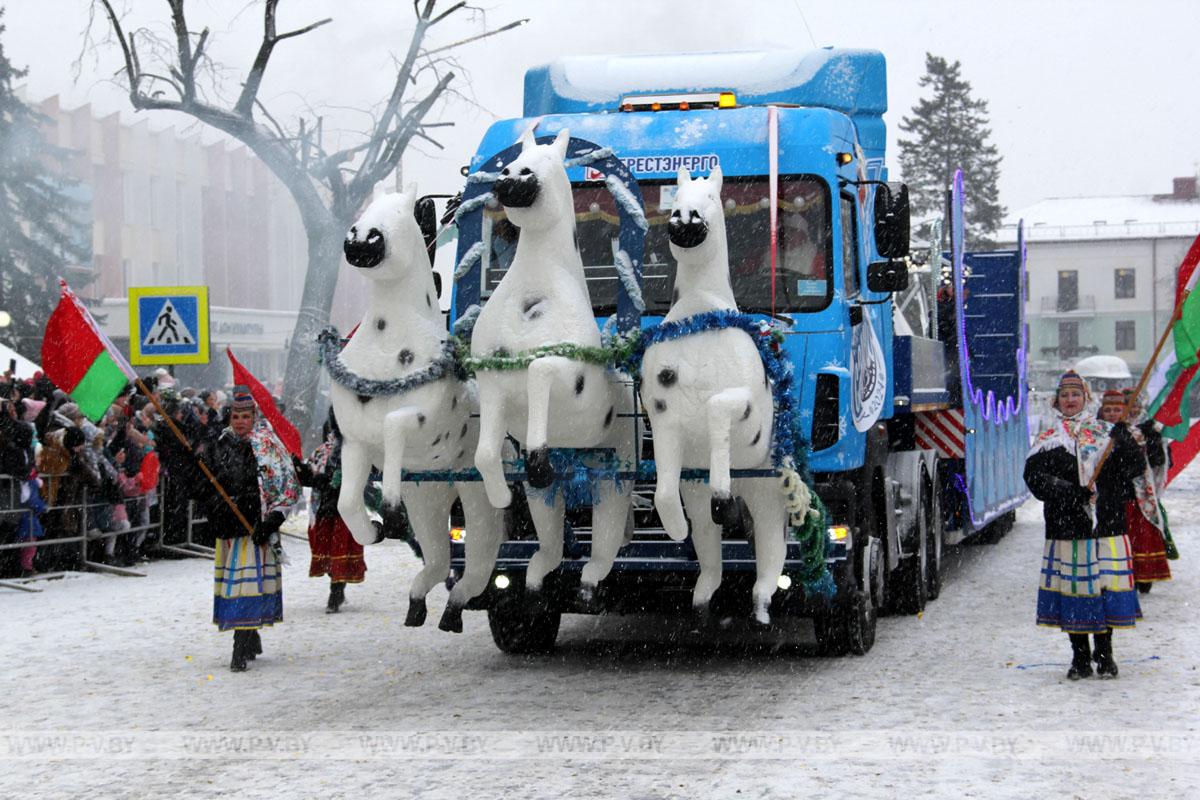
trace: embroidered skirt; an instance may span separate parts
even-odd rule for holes
[[[275,551],[271,547],[256,546],[249,536],[230,539],[217,538],[215,542],[214,575],[214,604],[213,621],[220,630],[241,629],[258,629],[283,620],[282,575]]]
[[[1171,580],[1171,574],[1166,551],[1166,543],[1162,531],[1155,527],[1141,512],[1135,502],[1131,501],[1127,504],[1126,512],[1127,528],[1132,550],[1135,581],[1139,583]]]
[[[1142,616],[1134,583],[1132,557],[1128,535],[1095,539],[1046,541],[1038,592],[1037,621],[1039,625],[1058,627],[1069,633],[1105,633],[1108,628],[1133,627],[1136,620]]]
[[[329,576],[332,582],[349,583],[362,583],[365,578],[366,567],[362,545],[358,544],[340,516],[335,515],[327,517],[318,517],[308,530],[311,555],[309,577]]]

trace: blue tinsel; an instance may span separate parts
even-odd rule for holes
[[[530,490],[543,498],[545,504],[552,507],[560,493],[568,510],[594,505],[600,499],[601,485],[611,482],[616,490],[620,490],[619,469],[614,450],[605,449],[581,449],[549,448],[550,461],[556,476],[553,484],[545,490]]]
[[[357,395],[373,397],[400,395],[450,376],[466,379],[456,356],[456,342],[453,337],[447,338],[443,344],[442,353],[425,368],[401,378],[386,380],[376,380],[364,378],[354,373],[341,362],[340,355],[340,338],[336,328],[329,326],[322,330],[318,337],[321,359],[332,380]]]

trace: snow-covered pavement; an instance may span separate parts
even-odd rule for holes
[[[1134,631],[1115,635],[1120,680],[1067,682],[1069,650],[1065,635],[1034,627],[1035,577],[1042,546],[1041,505],[1030,501],[1003,542],[949,551],[944,594],[919,617],[884,617],[874,649],[863,658],[818,659],[808,647],[711,645],[670,621],[566,617],[553,657],[503,656],[492,644],[483,613],[467,613],[462,636],[436,630],[444,590],[430,595],[431,621],[424,629],[404,629],[405,588],[417,565],[406,548],[391,541],[368,551],[368,582],[348,588],[348,603],[339,616],[323,613],[327,581],[307,579],[307,548],[290,539],[283,625],[263,633],[265,653],[244,675],[228,672],[231,638],[211,627],[211,565],[202,560],[152,563],[144,580],[87,574],[41,583],[43,594],[0,593],[0,797],[459,797],[464,798],[873,796],[1183,798],[1200,796],[1200,647],[1192,631],[1198,582],[1200,472],[1191,470],[1166,495],[1182,560],[1172,563],[1176,578],[1143,598],[1144,622]]]

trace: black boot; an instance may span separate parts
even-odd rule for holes
[[[248,633],[250,633],[248,650],[247,655],[248,660],[255,660],[257,656],[262,654],[262,647],[261,638],[258,630],[253,630]]]
[[[1119,670],[1112,653],[1112,630],[1110,627],[1105,634],[1095,634],[1095,649],[1096,669],[1100,678],[1108,679],[1117,678]]]
[[[346,584],[343,582],[331,582],[330,587],[330,592],[326,609],[326,614],[331,614],[338,613],[342,604],[345,602],[345,588]]]
[[[234,633],[232,658],[230,668],[234,672],[239,672],[246,671],[248,667],[249,652],[251,645],[251,631],[245,630],[235,630]]]
[[[1091,652],[1087,634],[1069,634],[1073,655],[1072,664],[1066,676],[1071,680],[1077,680],[1091,676],[1093,671],[1091,665]]]

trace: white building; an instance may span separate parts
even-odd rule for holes
[[[1096,354],[1121,356],[1128,364],[1135,378],[1141,373],[1174,309],[1177,269],[1191,243],[1200,232],[1200,198],[1195,177],[1176,178],[1171,194],[1157,195],[1065,198],[1049,198],[1013,213],[997,237],[1001,244],[1010,246],[1016,241],[1016,221],[1024,219],[1027,253],[1026,315],[1029,328],[1029,380],[1034,389],[1050,389],[1057,375],[1083,357]]]

